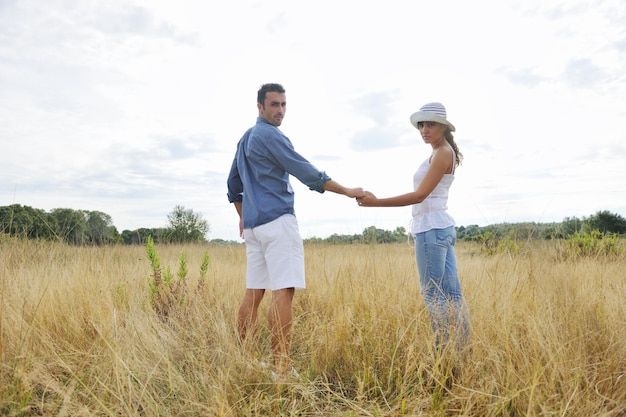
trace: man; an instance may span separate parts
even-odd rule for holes
[[[353,198],[364,196],[362,188],[346,188],[330,178],[325,172],[320,171],[294,150],[292,143],[279,129],[286,112],[286,97],[284,88],[279,84],[264,84],[257,92],[258,117],[255,125],[248,130],[239,141],[228,179],[228,200],[233,203],[240,218],[239,227],[240,236],[245,239],[247,256],[246,289],[238,314],[238,328],[241,341],[254,332],[258,308],[266,289],[272,290],[272,300],[269,308],[268,319],[272,341],[273,362],[276,376],[283,377],[294,371],[289,358],[291,338],[292,304],[295,288],[305,289],[304,262],[304,251],[294,211],[294,194],[289,181],[290,174],[313,190],[320,192],[329,191]]]

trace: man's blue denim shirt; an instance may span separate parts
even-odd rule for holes
[[[272,221],[285,214],[294,214],[294,192],[289,181],[290,174],[313,190],[324,193],[323,185],[331,179],[325,172],[320,171],[302,156],[296,152],[290,140],[277,128],[259,116],[255,125],[248,130],[239,141],[227,182],[228,188],[228,199],[231,203],[241,200],[244,229],[253,228]]]

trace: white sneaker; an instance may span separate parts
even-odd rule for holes
[[[271,373],[272,375],[272,379],[275,381],[283,381],[287,379],[294,379],[299,381],[303,380],[302,379],[300,375],[293,366],[290,371],[285,375],[280,375],[276,374],[273,370]]]
[[[289,373],[289,376],[295,379],[300,380],[302,379],[300,375],[296,370],[294,367],[292,367]]]

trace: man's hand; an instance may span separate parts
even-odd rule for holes
[[[348,196],[350,198],[356,198],[364,195],[363,189],[359,187],[353,188],[344,187],[344,186],[331,179],[325,182],[323,188],[328,191]]]
[[[354,188],[347,188],[346,191],[346,195],[350,198],[358,198],[363,197],[366,195],[364,191],[361,187],[358,187]]]
[[[243,237],[243,215],[242,202],[240,201],[234,201],[233,204],[238,214],[239,218],[239,234],[242,239]]]

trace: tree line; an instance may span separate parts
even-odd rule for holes
[[[202,215],[177,204],[167,216],[167,226],[162,228],[141,228],[133,230],[125,230],[119,233],[108,214],[98,211],[78,210],[63,208],[54,209],[49,212],[43,210],[17,204],[0,207],[0,233],[23,238],[60,241],[75,245],[144,244],[151,238],[154,243],[206,243],[210,227]],[[626,234],[626,219],[618,214],[607,211],[599,211],[593,215],[581,218],[567,217],[562,222],[548,223],[503,223],[485,226],[472,225],[456,227],[458,240],[479,240],[487,234],[497,237],[515,239],[554,239],[569,238],[578,234],[596,231],[605,234]],[[309,238],[304,241],[311,243],[349,244],[358,243],[396,243],[408,241],[407,231],[403,226],[391,231],[369,226],[360,234],[344,235],[334,234],[326,238]],[[211,243],[237,243],[215,238]]]
[[[528,222],[495,224],[484,226],[473,225],[457,227],[457,239],[468,241],[480,241],[487,235],[496,238],[505,238],[517,240],[540,239],[567,239],[580,234],[589,233],[593,231],[603,234],[612,234],[621,235],[626,234],[626,219],[618,214],[607,211],[599,211],[591,216],[579,218],[575,217],[567,217],[561,222],[544,223]],[[334,234],[325,239],[315,238],[306,239],[307,242],[316,243],[347,244],[358,243],[395,243],[406,242],[408,238],[405,228],[399,227],[392,231],[384,230],[371,226],[364,229],[363,234],[342,235]]]
[[[206,237],[210,230],[210,226],[200,213],[196,213],[191,209],[178,205],[167,215],[168,225],[162,228],[141,228],[134,230],[124,230],[121,234],[113,224],[111,216],[100,211],[78,210],[66,208],[58,208],[47,212],[43,210],[17,204],[0,207],[0,233],[21,238],[60,241],[75,245],[136,244],[145,244],[150,236],[156,243],[199,243],[206,242]]]

